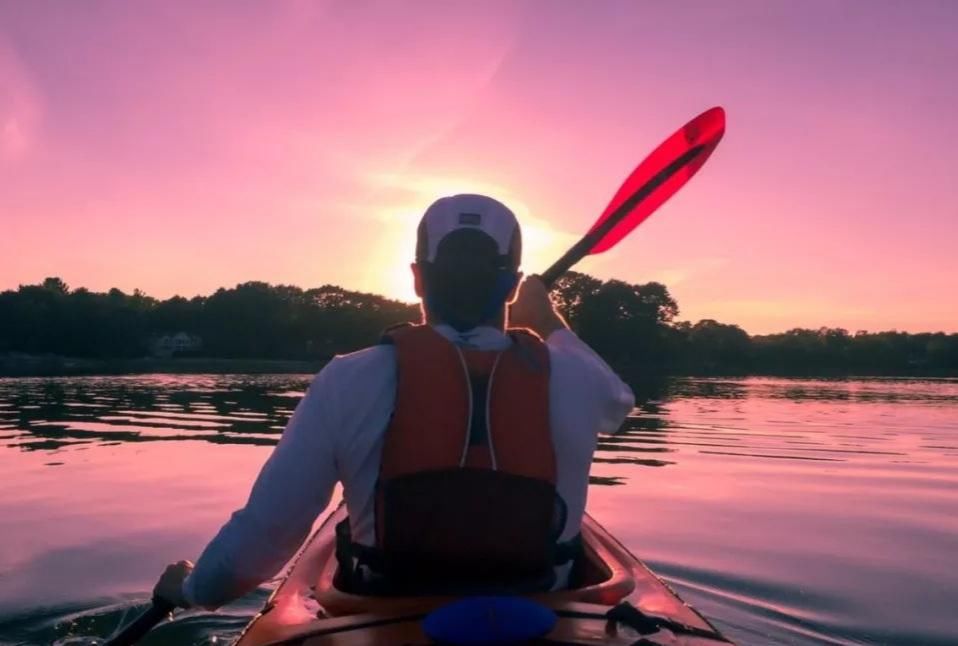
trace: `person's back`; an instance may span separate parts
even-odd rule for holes
[[[387,331],[380,345],[332,360],[315,379],[254,486],[247,505],[236,513],[209,545],[184,585],[179,585],[191,568],[186,561],[167,569],[155,592],[175,603],[216,607],[245,593],[276,572],[298,548],[318,514],[327,506],[336,482],[341,482],[350,520],[338,529],[339,584],[358,592],[387,593],[501,589],[528,590],[560,586],[565,582],[585,507],[589,470],[598,432],[615,432],[633,405],[632,393],[599,357],[571,332],[554,310],[542,282],[526,279],[509,314],[514,330],[505,330],[507,304],[516,291],[521,244],[518,225],[508,208],[483,196],[462,195],[441,199],[430,207],[420,224],[414,272],[417,292],[423,299],[424,324]]]

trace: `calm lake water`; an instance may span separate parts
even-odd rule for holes
[[[588,508],[600,521],[728,635],[743,644],[956,644],[958,633],[958,381],[874,380],[860,381],[682,379],[674,381],[658,399],[638,409],[621,434],[603,441],[596,456]],[[155,579],[168,561],[195,557],[233,509],[243,504],[249,487],[309,381],[309,376],[157,376],[0,380],[0,644],[90,644],[142,611]],[[155,631],[143,644],[228,644],[267,598],[266,587],[216,613],[187,612]]]

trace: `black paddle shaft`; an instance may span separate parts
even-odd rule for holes
[[[706,149],[706,145],[700,144],[690,149],[654,176],[627,199],[598,227],[584,236],[557,261],[539,276],[547,288],[551,288],[557,279],[583,258],[602,240],[643,200]]]
[[[154,597],[151,607],[125,628],[118,634],[106,642],[105,646],[131,646],[137,642],[157,624],[162,621],[175,609],[174,605],[158,597]]]

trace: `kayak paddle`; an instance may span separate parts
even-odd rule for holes
[[[171,612],[175,609],[174,605],[158,597],[154,597],[150,608],[148,609],[119,633],[106,642],[105,646],[129,646],[134,644],[156,625],[168,617]]]
[[[546,287],[551,287],[559,277],[587,255],[597,254],[612,248],[681,188],[702,167],[725,133],[725,111],[720,107],[714,107],[695,117],[667,139],[637,166],[624,182],[591,229],[540,277]]]

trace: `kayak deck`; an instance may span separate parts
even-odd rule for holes
[[[683,644],[689,646],[729,643],[706,619],[685,603],[662,581],[587,514],[583,519],[582,532],[585,555],[576,565],[573,573],[574,589],[527,596],[551,607],[559,617],[556,627],[538,643],[632,645],[644,637],[651,643]],[[322,524],[302,549],[286,577],[237,641],[236,646],[328,646],[378,644],[433,644],[423,631],[422,620],[427,613],[455,599],[444,597],[379,597],[350,594],[336,588],[335,525],[346,517],[345,505],[340,505]],[[605,614],[624,602],[639,610],[640,624],[627,620],[611,620]],[[664,627],[659,631],[641,625],[642,617],[655,619]]]

